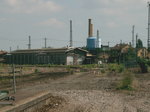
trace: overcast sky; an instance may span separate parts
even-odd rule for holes
[[[102,44],[106,45],[109,40],[111,46],[115,44],[120,42],[120,40],[127,43],[131,42],[131,37],[132,25],[135,25],[135,32],[139,34],[139,38],[142,39],[144,44],[146,45],[147,35],[147,12],[148,14],[147,0],[0,0],[0,49],[8,51],[11,45],[12,50],[16,50],[18,45],[20,49],[26,49],[28,42],[28,36],[31,35],[32,44],[31,48],[40,48],[44,47],[44,38],[47,37],[47,46],[56,47],[54,48],[63,47],[69,45],[69,20],[71,19],[73,22],[73,39],[74,41],[73,46],[78,47],[86,46],[86,39],[88,35],[88,19],[91,18],[94,25],[94,35],[96,35],[96,30],[99,29],[100,31],[100,36],[102,40]]]

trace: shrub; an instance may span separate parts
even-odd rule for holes
[[[121,73],[125,70],[125,67],[123,65],[119,65],[118,68],[118,72]]]
[[[73,69],[69,68],[67,68],[67,71],[71,74],[75,73],[74,72]]]
[[[117,68],[116,69],[116,64],[111,64],[108,66],[108,70],[112,72],[115,72]]]
[[[37,69],[35,69],[34,72],[37,73],[40,71]]]
[[[148,72],[148,68],[147,63],[145,59],[138,58],[138,60],[137,61],[141,69],[142,74],[143,73],[147,73]]]
[[[101,68],[104,68],[104,65],[102,64],[98,66]]]
[[[105,70],[103,69],[102,68],[101,73],[105,73]]]
[[[116,88],[118,89],[121,90],[119,89],[124,90],[133,90],[132,85],[133,79],[133,75],[131,73],[127,72],[126,71],[123,75],[123,77],[119,86],[119,87]]]
[[[115,64],[110,64],[108,67],[109,71],[113,72],[117,72],[120,73],[124,71],[125,67],[124,66],[120,64],[121,65]]]

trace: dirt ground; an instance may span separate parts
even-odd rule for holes
[[[150,74],[138,74],[137,73],[136,78],[138,81],[138,86],[136,90],[130,91],[126,91],[116,90],[116,85],[119,80],[120,80],[120,76],[111,74],[110,75],[105,73],[103,75],[102,73],[98,74],[95,72],[90,71],[88,72],[79,72],[72,74],[65,74],[57,73],[55,79],[52,74],[48,72],[41,75],[39,77],[43,77],[36,80],[31,81],[17,84],[17,93],[15,94],[16,100],[16,102],[36,94],[44,91],[48,91],[53,95],[51,103],[49,105],[45,105],[42,109],[37,110],[37,112],[150,112]],[[63,71],[63,68],[62,70],[59,71]]]

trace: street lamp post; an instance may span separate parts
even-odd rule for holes
[[[12,67],[13,79],[13,90],[15,94],[16,92],[16,81],[15,70],[15,66],[13,62],[13,58],[11,61],[12,54],[8,54],[6,55],[10,56],[10,62],[12,66],[10,67]]]

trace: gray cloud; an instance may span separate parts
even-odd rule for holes
[[[28,13],[26,14],[37,13],[52,12],[56,12],[61,10],[62,8],[61,6],[52,1],[38,0],[2,0],[1,2],[3,6],[6,6],[1,8],[3,8],[2,10],[7,12],[16,13]]]
[[[65,26],[65,23],[60,21],[55,18],[50,18],[50,19],[43,21],[37,24],[41,26],[45,26],[52,27],[61,28]]]

